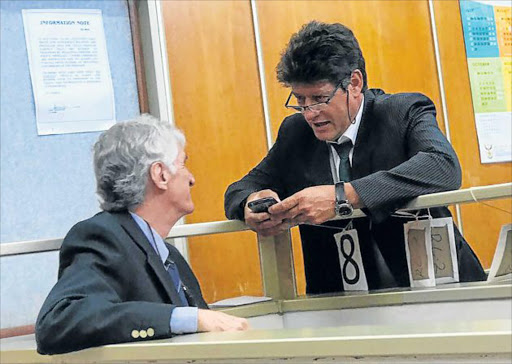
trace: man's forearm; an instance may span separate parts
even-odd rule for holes
[[[354,188],[350,183],[346,183],[343,185],[345,192],[345,193],[347,200],[351,203],[354,208],[360,208],[364,207],[364,204],[360,198],[357,192]]]

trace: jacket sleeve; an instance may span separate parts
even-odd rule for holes
[[[42,354],[55,354],[79,350],[89,347],[154,338],[166,338],[171,336],[169,324],[172,311],[175,307],[169,304],[143,301],[126,301],[123,297],[130,286],[127,281],[133,274],[132,260],[128,259],[122,243],[107,229],[99,224],[84,222],[76,225],[68,234],[62,245],[60,259],[59,279],[42,306],[36,322],[35,332],[38,352]],[[143,329],[147,335],[139,336]]]
[[[390,117],[395,118],[394,122],[402,135],[407,156],[404,162],[389,170],[382,170],[351,182],[357,192],[364,203],[372,219],[376,222],[382,222],[392,213],[414,198],[420,195],[456,189],[461,186],[461,170],[459,162],[454,150],[437,125],[435,107],[431,100],[422,95],[416,94],[407,96],[399,96],[401,99]],[[392,146],[397,148],[402,146]]]
[[[244,221],[244,206],[249,195],[257,191],[265,189],[271,189],[281,197],[284,189],[282,181],[280,167],[286,157],[287,130],[292,127],[290,118],[286,118],[283,122],[279,130],[277,140],[264,159],[246,175],[242,179],[231,184],[225,193],[224,199],[225,205],[225,214],[228,219],[236,219]]]

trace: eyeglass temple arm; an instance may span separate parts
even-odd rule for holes
[[[290,93],[284,105],[287,109],[288,108],[288,104],[292,96],[293,92],[294,91],[290,91]]]

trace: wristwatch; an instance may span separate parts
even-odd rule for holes
[[[353,211],[353,207],[346,197],[344,189],[344,182],[339,182],[335,184],[335,193],[336,197],[335,206],[335,212],[337,216],[348,216],[352,215]]]

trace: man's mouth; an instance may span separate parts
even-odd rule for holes
[[[322,122],[317,122],[313,123],[313,126],[317,128],[320,128],[329,124],[331,122],[329,121],[324,121]]]

